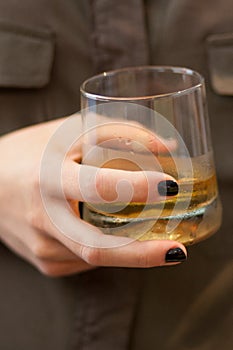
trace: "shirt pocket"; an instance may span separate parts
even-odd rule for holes
[[[210,78],[212,87],[215,92],[220,95],[228,95],[233,96],[233,32],[231,33],[226,33],[209,35],[206,40],[207,53]]]
[[[54,58],[55,40],[53,33],[49,30],[29,28],[11,23],[8,23],[0,21],[0,88],[40,88],[46,86],[49,82]]]

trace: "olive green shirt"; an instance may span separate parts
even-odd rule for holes
[[[31,266],[0,244],[0,348],[4,350],[101,350],[156,350],[178,349],[183,350],[231,350],[233,345],[232,328],[232,237],[233,217],[231,208],[233,187],[232,135],[233,125],[233,0],[148,0],[144,1],[104,0],[52,0],[48,1],[16,0],[0,1],[0,130],[1,134],[26,126],[70,114],[79,110],[79,85],[87,78],[98,72],[119,67],[145,64],[183,66],[199,71],[206,78],[208,105],[216,163],[224,211],[222,228],[212,238],[189,249],[189,260],[178,267],[143,269],[104,268],[66,278],[50,279],[42,275]]]

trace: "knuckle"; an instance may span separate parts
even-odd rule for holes
[[[99,249],[95,248],[88,247],[84,246],[82,246],[80,254],[82,259],[89,264],[92,265],[98,266],[101,265],[101,254]]]
[[[64,275],[64,271],[63,273],[60,268],[55,265],[48,262],[48,263],[42,261],[42,263],[40,260],[37,267],[42,274],[48,277],[60,277]]]
[[[147,254],[142,252],[142,253],[139,254],[137,258],[137,261],[138,267],[148,268],[152,266],[148,255]]]
[[[53,278],[66,276],[70,274],[69,268],[67,267],[65,267],[58,263],[49,261],[48,262],[39,260],[37,264],[37,267],[40,272],[42,275]]]
[[[111,169],[101,169],[97,172],[95,180],[95,188],[97,196],[100,197],[101,200],[106,201],[115,201],[118,195],[117,190],[117,185],[120,178],[118,179],[114,176],[112,172],[113,171],[107,171]]]
[[[33,182],[31,190],[31,195],[29,203],[30,207],[27,211],[26,216],[27,223],[32,227],[40,230],[44,230],[45,218],[44,212],[41,199],[39,187],[39,180],[30,180],[33,181]]]
[[[49,247],[47,243],[43,242],[43,240],[40,240],[33,244],[33,247],[32,245],[31,250],[34,256],[38,259],[42,260],[49,259],[50,255],[50,251]]]
[[[102,171],[98,171],[98,172],[95,178],[95,187],[98,194],[102,197],[103,189],[105,185],[105,183],[103,173]]]
[[[41,217],[41,215],[38,211],[38,209],[33,208],[33,209],[27,212],[26,217],[27,222],[29,225],[30,226],[37,229],[42,230],[44,229],[43,221]]]
[[[31,173],[30,180],[31,188],[33,193],[39,193],[40,191],[40,187],[41,185],[39,175],[39,171],[37,170],[33,170]]]

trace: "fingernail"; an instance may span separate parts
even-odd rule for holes
[[[187,258],[186,254],[185,254],[181,248],[174,248],[169,250],[168,250],[167,254],[166,252],[165,260],[167,263],[172,262],[181,262],[186,260]]]
[[[158,187],[158,191],[161,196],[173,196],[178,194],[179,190],[178,184],[174,181],[170,180],[165,180],[167,181],[163,181],[159,182]]]

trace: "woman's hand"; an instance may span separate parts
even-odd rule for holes
[[[94,203],[97,200],[95,196],[96,190],[101,198],[112,201],[116,199],[116,185],[120,180],[125,179],[133,186],[133,201],[143,202],[149,186],[153,186],[154,190],[151,200],[156,201],[165,198],[160,196],[158,189],[158,185],[161,181],[174,179],[161,173],[155,172],[148,172],[146,180],[140,171],[133,171],[101,169],[80,164],[82,157],[81,137],[67,155],[63,163],[62,176],[62,194],[55,181],[49,174],[40,181],[41,160],[46,146],[55,131],[65,121],[60,119],[52,122],[41,124],[23,129],[0,138],[0,157],[1,161],[0,180],[0,238],[8,247],[23,258],[31,263],[44,274],[50,276],[62,276],[80,272],[100,266],[150,267],[164,265],[166,254],[176,257],[180,255],[180,260],[185,259],[186,253],[185,247],[180,243],[172,241],[149,241],[143,242],[133,241],[127,238],[104,235],[100,230],[80,219],[77,206],[75,215],[68,207],[67,202],[88,200]],[[73,232],[77,233],[77,240],[67,232],[64,232],[64,227],[59,227],[59,223],[52,221],[44,207],[43,193],[46,193],[47,202],[59,215],[61,225],[65,220]],[[53,147],[51,155],[55,162],[63,156],[63,140]],[[76,116],[76,132],[81,134],[81,118]],[[146,130],[142,140],[147,140]]]

